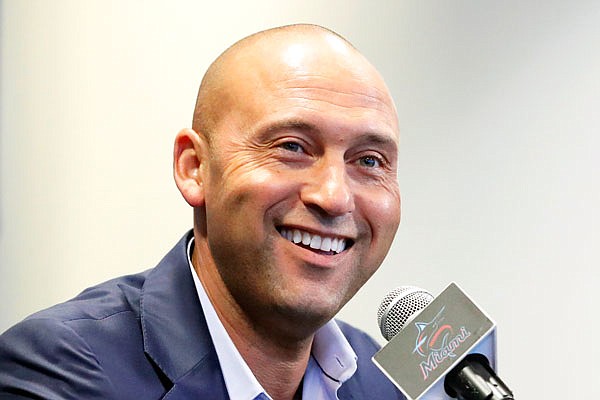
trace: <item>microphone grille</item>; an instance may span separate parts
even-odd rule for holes
[[[427,306],[433,299],[433,295],[423,289],[412,286],[402,286],[393,290],[385,296],[378,310],[377,316],[380,330],[385,339],[389,341],[405,327],[411,317]]]

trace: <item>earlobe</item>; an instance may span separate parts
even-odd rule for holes
[[[186,201],[193,207],[199,207],[204,205],[204,184],[201,170],[204,159],[203,151],[205,146],[199,134],[191,129],[182,129],[177,135],[175,139],[173,158],[173,168],[174,178],[177,186]]]

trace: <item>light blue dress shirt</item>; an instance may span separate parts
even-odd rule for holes
[[[331,320],[316,332],[308,364],[303,381],[303,399],[318,400],[338,400],[337,389],[356,372],[357,364],[357,356],[346,339],[335,321]],[[193,267],[191,260],[194,238],[188,243],[188,261],[202,308],[204,312],[209,331],[218,357],[229,397],[235,400],[272,400],[259,383],[242,357],[227,333],[203,287]]]

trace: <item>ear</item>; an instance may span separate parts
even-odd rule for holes
[[[193,207],[199,207],[204,205],[205,199],[203,176],[201,172],[203,163],[207,161],[207,145],[205,139],[191,129],[187,128],[181,130],[177,135],[175,139],[173,157],[173,168],[174,178],[177,186],[186,201]]]

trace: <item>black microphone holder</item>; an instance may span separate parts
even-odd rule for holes
[[[486,357],[480,354],[470,354],[457,365],[445,378],[444,386],[447,393],[452,397],[461,400],[514,400],[513,393],[500,378],[496,375],[494,371],[490,366]]]

